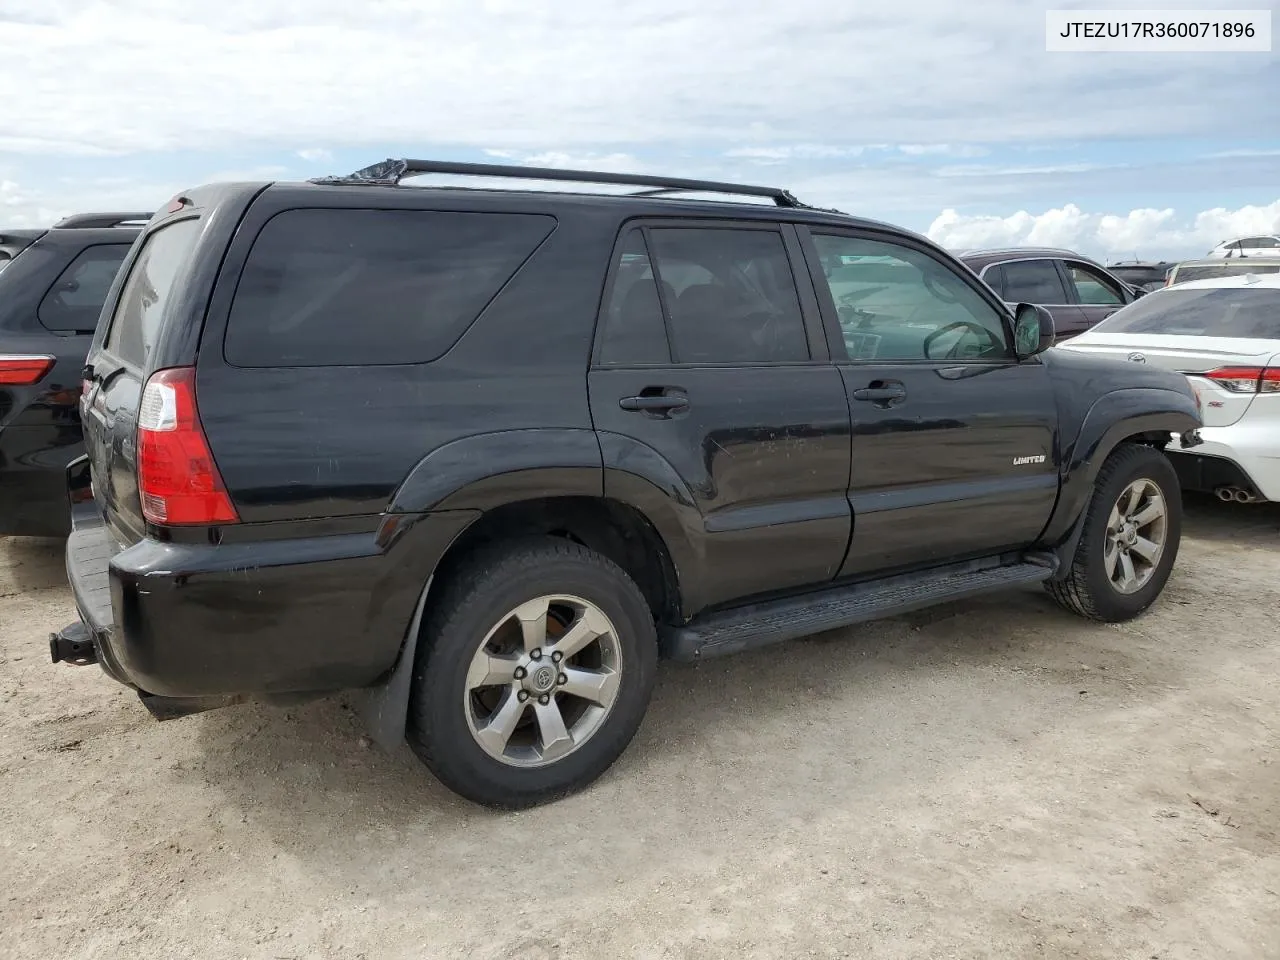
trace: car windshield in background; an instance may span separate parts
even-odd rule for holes
[[[1169,289],[1136,301],[1094,327],[1094,332],[1111,334],[1122,333],[1264,339],[1280,339],[1280,289],[1215,288],[1187,290]]]
[[[1250,264],[1237,261],[1220,264],[1208,264],[1178,267],[1173,280],[1178,283],[1229,276],[1272,273],[1280,272],[1280,263]]]

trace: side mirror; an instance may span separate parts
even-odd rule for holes
[[[1018,359],[1025,359],[1043,352],[1054,345],[1056,338],[1056,332],[1052,314],[1043,306],[1026,303],[1018,303],[1014,311],[1014,329],[1015,353]]]

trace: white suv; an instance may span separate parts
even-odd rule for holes
[[[1056,349],[1079,351],[1177,370],[1187,376],[1197,396],[1204,425],[1200,432],[1204,444],[1185,452],[1174,442],[1166,450],[1187,489],[1214,491],[1222,500],[1253,501],[1280,501],[1280,274],[1250,274],[1185,282],[1149,294]]]
[[[1280,235],[1256,235],[1252,236],[1236,238],[1221,242],[1208,252],[1208,256],[1216,258],[1231,257],[1274,256],[1280,255]]]

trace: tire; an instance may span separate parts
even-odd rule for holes
[[[488,549],[469,559],[441,588],[425,624],[415,666],[406,735],[413,750],[442,783],[459,795],[482,805],[507,809],[525,808],[576,792],[600,777],[625,750],[638,729],[648,706],[656,674],[657,640],[653,616],[640,590],[628,575],[610,560],[576,543],[552,538],[538,538]],[[584,649],[552,664],[552,654],[524,641],[524,625],[514,612],[540,609],[545,598],[560,598],[547,606],[547,651],[559,640],[565,650],[573,649],[569,631],[582,623],[582,636],[610,626]],[[573,694],[585,676],[598,688],[591,696],[613,697],[608,707]],[[570,739],[555,736],[547,746],[548,715],[559,714]],[[523,678],[508,680],[512,659],[526,668]],[[479,676],[500,677],[502,682],[471,689]],[[547,666],[558,672],[550,689],[533,684],[546,682]],[[497,721],[518,712],[518,727]],[[476,657],[483,646],[490,658]]]
[[[1179,548],[1182,514],[1181,489],[1175,470],[1164,453],[1150,447],[1124,443],[1109,455],[1097,477],[1092,498],[1089,503],[1082,533],[1069,567],[1062,579],[1046,582],[1046,588],[1059,604],[1082,617],[1103,622],[1123,622],[1138,616],[1158,598],[1170,576]],[[1109,545],[1109,528],[1113,510],[1121,496],[1143,481],[1158,490],[1164,506],[1163,547],[1146,580],[1130,592],[1123,592],[1108,569],[1113,550]],[[1131,563],[1142,564],[1141,558],[1130,553]],[[1123,563],[1115,569],[1123,575]],[[1145,527],[1142,532],[1150,532],[1155,528]],[[1153,542],[1144,537],[1143,543]],[[1143,511],[1137,510],[1139,520]]]

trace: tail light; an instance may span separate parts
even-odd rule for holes
[[[39,355],[0,355],[0,385],[15,386],[26,386],[38,383],[54,366],[55,357]]]
[[[158,525],[203,525],[238,522],[239,518],[222,481],[200,422],[196,405],[193,368],[185,367],[158,371],[149,378],[142,395],[138,423],[138,485],[143,512],[147,520]]]
[[[1280,367],[1222,367],[1204,374],[1204,376],[1231,392],[1245,394],[1261,394],[1280,393]]]

